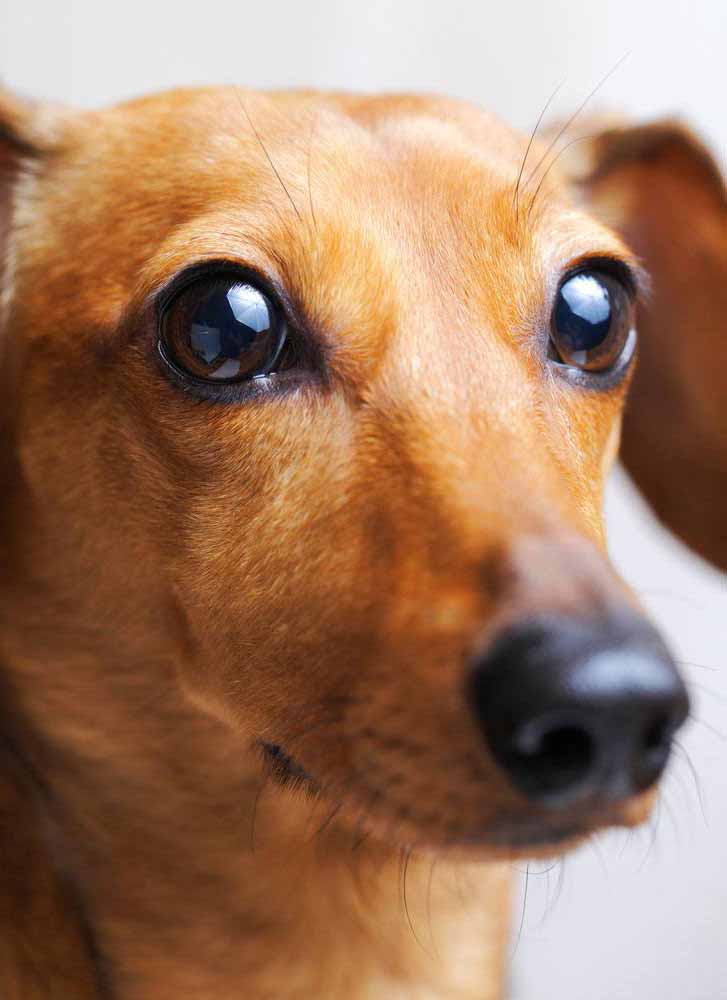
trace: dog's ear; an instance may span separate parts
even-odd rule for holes
[[[18,97],[0,87],[0,273],[4,272],[7,241],[11,223],[13,194],[15,186],[25,164],[33,160],[41,154],[43,144],[37,133],[36,120],[36,106]]]
[[[681,123],[663,122],[639,127],[608,128],[595,138],[578,166],[577,182],[592,212],[617,231],[641,259],[651,277],[652,289],[639,311],[639,358],[632,393],[626,408],[621,454],[625,465],[660,518],[693,549],[723,569],[727,569],[727,269],[727,193],[723,176],[707,147]]]
[[[14,221],[16,196],[22,175],[42,158],[47,150],[50,133],[43,107],[21,99],[0,86],[0,511],[0,527],[4,527],[7,508],[13,492],[14,452],[11,426],[15,403],[16,380],[14,376],[17,360],[13,345],[14,340],[6,329],[12,276],[11,255],[9,251],[10,236]],[[3,541],[0,529],[0,548]]]

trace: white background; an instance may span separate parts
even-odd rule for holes
[[[530,129],[550,92],[565,79],[555,112],[571,111],[626,52],[629,56],[600,92],[595,104],[645,116],[674,111],[687,115],[712,141],[723,162],[727,141],[727,3],[723,0],[657,3],[619,0],[566,0],[497,2],[346,0],[176,3],[132,0],[117,4],[91,0],[0,0],[0,73],[7,83],[28,93],[89,105],[175,84],[230,81],[257,87],[299,85],[379,90],[402,89],[445,92],[476,99],[523,129]],[[677,760],[669,777],[654,834],[609,835],[565,862],[562,891],[554,900],[558,871],[530,877],[524,924],[514,956],[513,992],[517,1000],[725,1000],[727,996],[727,788],[727,684],[723,668],[727,617],[726,578],[710,571],[662,533],[620,475],[610,491],[609,518],[614,559],[645,600],[683,659],[693,689],[698,719],[683,737],[701,783],[704,818],[687,765]],[[520,900],[514,922],[520,924]]]

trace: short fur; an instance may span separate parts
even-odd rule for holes
[[[6,95],[0,107],[4,260],[2,287],[2,561],[0,571],[1,752],[0,980],[4,1000],[348,998],[498,998],[503,994],[511,857],[563,849],[605,823],[635,824],[649,813],[651,793],[570,828],[517,795],[488,755],[461,692],[465,663],[505,621],[530,613],[595,610],[634,602],[605,559],[601,507],[604,479],[616,452],[627,379],[595,391],[557,379],[543,358],[550,303],[562,269],[592,254],[635,262],[621,238],[582,208],[554,169],[534,200],[528,170],[515,191],[527,141],[472,105],[432,98],[250,93],[226,88],[170,93],[91,113],[30,106]],[[320,380],[240,406],[200,402],[170,383],[155,360],[155,295],[183,266],[210,259],[239,262],[271,277],[321,352]]]

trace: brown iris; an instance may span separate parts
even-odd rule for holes
[[[621,281],[607,273],[594,270],[583,270],[572,275],[563,282],[558,291],[551,321],[551,341],[558,360],[567,365],[589,371],[603,371],[613,367],[622,355],[634,325],[634,307],[631,294]]]
[[[218,383],[238,382],[266,375],[273,370],[286,340],[286,325],[279,309],[266,294],[252,284],[230,276],[199,279],[188,286],[171,301],[162,318],[161,346],[164,357],[178,371],[195,379]]]

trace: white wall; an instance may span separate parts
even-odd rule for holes
[[[87,105],[178,83],[232,81],[253,86],[313,85],[350,88],[438,90],[477,99],[524,129],[531,127],[550,92],[565,78],[555,111],[571,111],[625,52],[631,54],[603,88],[595,104],[626,109],[640,116],[676,111],[689,115],[724,154],[727,144],[726,84],[727,4],[724,0],[658,3],[621,0],[502,2],[345,0],[176,3],[132,0],[121,3],[83,0],[0,0],[0,73],[11,85],[32,93]],[[548,875],[530,877],[524,927],[515,958],[514,990],[518,1000],[721,1000],[727,993],[727,743],[727,698],[724,657],[727,616],[726,578],[711,572],[662,533],[620,477],[612,490],[610,513],[614,559],[643,596],[685,661],[703,666],[684,666],[698,696],[697,722],[682,738],[699,774],[706,815],[704,821],[687,765],[678,761],[669,778],[652,849],[645,832],[628,839],[615,834],[565,862],[564,891],[544,920]]]

